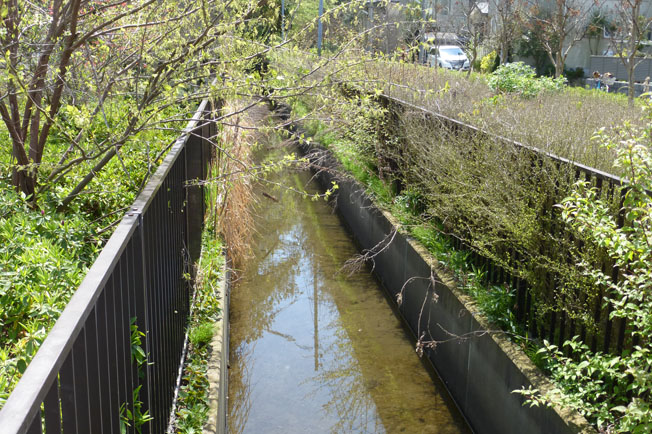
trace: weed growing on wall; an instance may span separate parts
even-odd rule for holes
[[[221,321],[221,308],[218,297],[218,288],[224,278],[224,256],[223,245],[212,225],[207,224],[202,239],[202,253],[198,266],[193,303],[188,333],[189,341],[188,353],[178,397],[177,408],[175,416],[175,433],[188,434],[201,432],[208,418],[209,406],[209,388],[218,386],[209,384],[208,375],[208,364],[211,352],[210,343],[214,335],[217,321]]]

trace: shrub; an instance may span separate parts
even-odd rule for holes
[[[563,89],[566,79],[562,77],[555,79],[548,77],[536,77],[536,73],[533,68],[521,62],[516,62],[500,66],[487,80],[488,85],[494,92],[519,94],[525,97],[533,97],[545,91],[559,91]]]
[[[99,241],[96,237],[94,225],[79,215],[66,215],[58,213],[46,204],[38,211],[31,210],[26,197],[0,181],[0,408],[24,371],[52,325],[58,317],[99,250]]]
[[[584,70],[581,66],[576,68],[564,69],[564,75],[568,80],[572,80],[584,78],[585,74]]]
[[[648,433],[652,428],[652,409],[650,391],[652,387],[652,355],[649,344],[649,337],[652,333],[652,250],[649,245],[652,235],[652,161],[651,141],[652,123],[645,128],[626,125],[610,136],[598,134],[604,146],[617,152],[616,164],[627,181],[622,209],[623,224],[619,224],[618,217],[608,202],[589,183],[582,181],[577,183],[573,192],[561,205],[564,220],[573,230],[575,237],[585,243],[585,247],[603,251],[620,271],[615,279],[610,271],[591,263],[590,258],[580,258],[577,265],[587,280],[596,288],[604,288],[604,299],[611,309],[610,319],[623,319],[629,325],[627,334],[634,344],[631,352],[624,352],[620,357],[591,352],[575,338],[563,344],[572,349],[572,357],[563,357],[558,348],[548,345],[546,349],[549,369],[558,388],[542,396],[535,390],[521,390],[534,404],[555,403],[576,409],[597,425],[602,432],[619,432]],[[646,108],[648,123],[652,118],[652,104]]]
[[[480,68],[481,72],[485,73],[489,73],[493,72],[495,63],[496,62],[497,54],[495,50],[482,57],[481,61],[480,62]]]

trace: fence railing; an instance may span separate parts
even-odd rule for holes
[[[216,134],[215,122],[211,122],[212,107],[210,101],[203,101],[185,130],[120,223],[50,332],[0,412],[0,431],[5,434],[40,433],[53,434],[121,433],[121,425],[131,433],[163,433],[167,429],[182,352],[190,302],[192,263],[199,256],[204,209],[203,190],[191,181],[205,178],[211,154],[210,138]]]
[[[589,308],[595,327],[588,327],[573,318],[569,312],[563,310],[548,312],[542,315],[537,313],[537,305],[531,283],[487,259],[472,248],[460,237],[452,235],[451,238],[455,247],[471,251],[473,261],[485,268],[488,283],[507,284],[516,289],[515,313],[517,321],[527,329],[530,337],[540,337],[561,346],[563,342],[577,335],[594,351],[610,352],[619,354],[637,344],[636,339],[630,339],[627,333],[628,323],[623,319],[610,319],[610,306],[603,303],[604,290],[590,302]],[[428,110],[391,96],[381,95],[380,102],[388,107],[401,110],[408,108],[421,112],[428,121],[436,121],[449,131],[470,133],[470,135],[479,135],[529,153],[534,163],[545,160],[560,168],[565,167],[575,180],[584,180],[598,190],[598,196],[615,204],[618,209],[622,208],[623,194],[621,178],[513,140],[486,132],[476,127]],[[558,278],[548,271],[544,277],[547,287],[546,293],[554,295],[560,290]],[[556,220],[548,229],[552,235],[560,237],[572,237],[560,220]],[[553,206],[563,200],[565,191],[555,188],[556,197],[549,197],[550,207],[543,211],[550,215],[554,214]],[[607,260],[602,264],[603,270],[615,280],[620,278],[620,270]],[[517,269],[519,258],[512,250],[508,255],[512,260],[511,266]],[[617,218],[619,226],[623,224],[623,216],[621,211]],[[574,263],[569,251],[567,260]],[[584,302],[589,303],[588,297],[584,297]]]

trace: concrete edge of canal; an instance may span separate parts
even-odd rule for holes
[[[228,388],[229,329],[229,307],[230,277],[229,261],[226,261],[223,269],[222,280],[218,288],[218,296],[222,310],[221,319],[217,322],[215,332],[211,344],[211,355],[208,368],[208,379],[211,386],[209,390],[209,417],[203,430],[204,434],[222,434],[227,432]]]
[[[328,152],[315,146],[302,145],[301,150],[315,166],[323,168],[315,174],[324,187],[330,187],[335,180],[339,186],[336,199],[336,209],[362,249],[384,246],[374,258],[374,272],[394,301],[402,292],[402,303],[398,308],[414,335],[423,336],[434,345],[424,348],[424,353],[440,376],[454,400],[474,431],[483,434],[545,434],[596,433],[590,424],[578,413],[556,407],[531,407],[523,405],[525,399],[512,391],[531,386],[542,391],[551,390],[553,386],[518,346],[501,334],[488,332],[496,329],[478,311],[472,299],[461,291],[436,259],[419,244],[398,231],[388,243],[397,226],[392,216],[376,207],[358,182],[337,175],[339,164]]]

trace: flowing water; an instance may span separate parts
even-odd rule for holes
[[[259,187],[256,210],[257,232],[254,242],[255,257],[248,262],[231,294],[231,322],[228,420],[230,433],[463,433],[470,431],[434,372],[415,353],[413,339],[389,304],[384,292],[367,268],[350,276],[341,270],[342,265],[357,252],[353,241],[326,201],[306,199],[286,188],[314,190],[307,172],[286,171],[273,180],[287,188]],[[263,191],[274,197],[276,201],[262,195]]]

